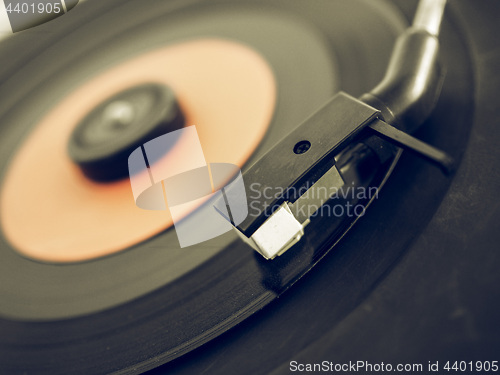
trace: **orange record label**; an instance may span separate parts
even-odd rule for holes
[[[128,178],[107,184],[93,182],[85,177],[77,166],[73,164],[67,153],[68,138],[75,127],[92,109],[115,94],[134,86],[146,83],[168,84],[174,91],[186,118],[186,126],[196,125],[207,162],[231,163],[241,167],[252,154],[264,136],[273,116],[276,98],[276,84],[270,66],[257,52],[239,43],[216,39],[203,39],[183,42],[152,51],[120,64],[93,78],[75,90],[47,113],[30,133],[12,158],[0,194],[0,215],[3,232],[13,247],[23,255],[37,260],[49,262],[78,262],[112,254],[135,245],[172,226],[172,218],[169,211],[146,211],[136,206]],[[176,148],[175,152],[166,153],[164,163],[176,163],[176,158],[185,153]]]

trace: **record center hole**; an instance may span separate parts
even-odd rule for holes
[[[294,147],[294,153],[297,154],[302,154],[306,152],[310,149],[311,145],[311,143],[310,142],[306,140],[301,140],[303,141],[299,141]]]

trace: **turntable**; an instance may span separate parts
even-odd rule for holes
[[[0,44],[0,373],[19,374],[115,373],[190,374],[275,374],[318,371],[330,373],[355,372],[444,373],[497,372],[500,359],[498,226],[500,214],[496,197],[500,183],[498,141],[499,46],[496,37],[500,7],[496,1],[280,0],[264,1],[86,0],[65,15],[7,37]],[[146,143],[168,133],[189,129],[195,124],[204,166],[226,163],[242,169],[248,215],[238,222],[218,211],[236,229],[187,247],[182,247],[173,210],[141,210],[134,199],[127,160],[136,148],[148,155]],[[197,151],[180,137],[156,159],[174,169],[190,162],[181,151]],[[314,191],[334,187],[335,192],[357,188],[374,194],[314,197]],[[199,207],[181,214],[186,222],[200,211]],[[363,208],[349,215],[348,206]]]

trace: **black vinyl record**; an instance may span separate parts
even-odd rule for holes
[[[297,248],[269,263],[230,233],[202,244],[186,253],[180,250],[172,229],[119,253],[91,261],[63,265],[38,262],[21,256],[2,238],[0,244],[0,369],[6,373],[138,373],[158,367],[156,373],[288,373],[290,361],[307,362],[363,360],[399,363],[443,360],[494,361],[499,349],[498,314],[498,235],[494,238],[499,213],[495,198],[499,183],[496,124],[499,114],[495,99],[498,88],[494,67],[500,57],[491,31],[499,29],[494,18],[500,11],[494,2],[485,2],[476,8],[470,1],[449,3],[441,33],[441,62],[446,68],[446,78],[437,108],[415,136],[449,152],[461,164],[455,176],[443,176],[440,171],[409,155],[404,155],[375,202],[343,240],[333,247],[331,228],[319,220],[312,223]],[[415,10],[416,2],[352,0],[322,1],[230,1],[88,0],[61,18],[15,36],[0,44],[0,172],[3,179],[13,154],[41,116],[59,100],[107,68],[164,45],[208,36],[224,38],[253,47],[271,66],[277,82],[278,100],[270,129],[247,166],[340,89],[356,97],[373,88],[383,76],[395,38],[405,29]]]

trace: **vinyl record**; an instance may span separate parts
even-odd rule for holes
[[[13,37],[0,45],[0,96],[0,125],[2,195],[10,182],[9,170],[27,141],[43,128],[43,123],[57,108],[70,106],[83,117],[99,100],[83,103],[77,94],[96,81],[96,96],[103,99],[129,86],[106,86],[106,75],[117,69],[123,69],[114,79],[129,75],[128,66],[162,50],[193,42],[199,52],[207,40],[254,56],[272,75],[270,89],[265,92],[261,119],[249,124],[250,130],[258,129],[242,154],[232,162],[245,168],[340,89],[356,97],[374,87],[382,78],[394,40],[405,27],[414,10],[414,4],[399,4],[403,10],[386,1],[318,1],[312,6],[300,1],[208,1],[86,1],[66,16]],[[291,252],[270,263],[258,258],[251,249],[231,233],[193,247],[181,250],[174,231],[163,222],[124,241],[112,220],[102,221],[102,232],[115,231],[106,252],[99,251],[85,257],[72,257],[90,231],[81,226],[63,228],[59,217],[45,223],[57,236],[58,224],[69,245],[74,240],[75,251],[68,246],[66,258],[40,258],[19,249],[5,231],[6,219],[3,215],[0,249],[0,317],[1,368],[6,372],[79,373],[142,372],[176,358],[213,339],[274,300],[317,263],[332,248],[334,235],[320,220],[311,222],[306,238]],[[347,315],[393,266],[434,215],[452,180],[432,167],[408,157],[355,230],[335,250],[327,297],[336,304],[321,304],[321,298],[315,298],[313,315],[337,322]],[[433,115],[417,135],[460,159],[466,146],[472,120],[474,99],[472,63],[462,24],[448,11],[443,30],[441,58],[448,71],[440,101]],[[201,136],[213,150],[226,148],[225,143],[240,142],[237,132],[221,138],[208,136],[217,130],[217,120]],[[320,336],[323,327],[313,324],[302,340],[296,330],[287,342],[291,352],[305,348],[314,334]],[[275,359],[247,371],[270,372],[279,360],[286,361],[287,352],[277,352]],[[42,156],[37,162],[28,162],[26,172],[19,180],[30,177],[29,170],[51,169]],[[87,213],[97,220],[106,206]],[[41,218],[50,217],[50,205],[42,206]],[[46,149],[51,149],[51,131],[45,132]],[[221,102],[216,115],[224,117],[226,104]],[[198,97],[210,96],[214,92],[204,89]],[[278,346],[281,336],[266,339]],[[227,361],[228,371],[234,372],[234,362]],[[189,369],[189,363],[180,361],[179,368]],[[70,183],[80,186],[83,180],[70,179]],[[37,181],[25,181],[36,191]],[[68,135],[74,124],[62,128]],[[260,353],[253,342],[252,354]],[[185,109],[189,113],[199,110],[195,107]],[[227,53],[225,63],[235,55]],[[29,225],[37,225],[30,215]],[[44,173],[32,173],[40,179]]]

